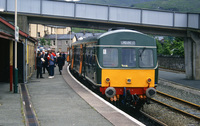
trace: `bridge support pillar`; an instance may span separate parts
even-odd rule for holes
[[[185,62],[186,78],[189,79],[200,80],[200,33],[192,32],[188,32],[188,36],[189,37],[185,38],[184,44],[185,58]]]
[[[28,17],[26,16],[20,15],[19,14],[17,19],[18,19],[17,23],[18,21],[18,26],[20,30],[24,31],[25,33],[29,34],[29,28]]]
[[[191,39],[192,38],[186,37],[188,38],[185,38],[184,42],[184,46],[185,60],[185,68],[186,78],[189,79],[193,79],[193,57],[192,59],[193,55],[193,48],[192,50],[193,46],[193,43]]]

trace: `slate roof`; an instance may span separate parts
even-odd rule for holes
[[[7,20],[0,16],[0,38],[9,39],[14,41],[15,39],[14,32],[15,34],[15,26],[11,23],[7,21]],[[19,41],[24,41],[20,38],[23,37],[24,37],[31,41],[35,43],[36,42],[38,41],[36,39],[32,37],[28,34],[19,29]],[[2,27],[2,25],[5,26],[7,27]]]
[[[75,33],[78,39],[82,39],[94,36],[103,34],[101,33]]]
[[[72,35],[68,34],[57,34],[57,40],[69,40],[74,38],[75,36],[75,34],[70,34]],[[56,34],[53,34],[49,35],[45,35],[44,38],[46,39],[50,39],[51,40],[56,39]],[[70,39],[70,37],[71,37],[71,38]]]

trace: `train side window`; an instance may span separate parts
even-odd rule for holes
[[[92,50],[93,49],[89,48],[89,52],[88,59],[90,65],[92,65]]]
[[[153,67],[154,65],[154,61],[153,63],[154,59],[153,54],[153,50],[151,49],[142,48],[144,49],[139,49],[139,66],[142,67]]]
[[[118,65],[118,50],[114,48],[104,48],[103,51],[103,66],[106,67],[117,67]]]
[[[124,67],[136,67],[136,53],[135,49],[122,49],[121,53],[122,51],[121,58],[121,64],[122,62],[121,66]]]
[[[89,52],[87,48],[86,51],[86,63],[88,66],[89,63],[88,58]]]

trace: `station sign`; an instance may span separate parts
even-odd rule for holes
[[[15,41],[18,41],[19,39],[19,27],[17,25],[15,28]]]
[[[121,45],[125,45],[134,46],[136,45],[136,42],[134,41],[121,41]]]

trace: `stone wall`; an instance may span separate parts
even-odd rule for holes
[[[180,71],[185,71],[185,66],[184,57],[169,56],[158,56],[158,63],[160,68],[164,68],[169,69]]]

